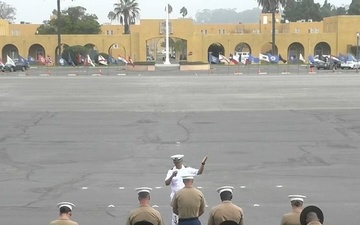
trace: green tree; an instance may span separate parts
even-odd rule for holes
[[[286,0],[257,0],[257,1],[260,7],[261,5],[263,9],[262,12],[265,13],[271,13],[272,15],[272,55],[273,55],[277,54],[276,50],[275,39],[275,28],[276,22],[275,13],[277,13],[279,9],[280,6],[285,7],[286,3]]]
[[[314,0],[288,0],[284,9],[284,19],[288,20],[292,22],[295,22],[303,19],[308,20],[310,19],[314,21],[320,21],[323,19],[320,4],[314,2]]]
[[[323,18],[332,16],[336,15],[336,7],[333,5],[327,2],[329,1],[325,0],[323,5],[322,5],[320,9],[321,13],[321,17]]]
[[[124,25],[124,34],[129,34],[131,33],[130,28],[130,24],[134,24],[136,18],[139,14],[140,10],[138,6],[138,4],[136,0],[119,0],[119,3],[115,3],[114,6],[114,11],[110,11],[108,14],[108,18],[113,21],[117,19],[119,20],[120,24]]]
[[[336,15],[346,15],[347,13],[347,9],[346,11],[345,7],[341,7],[343,6],[336,8]]]
[[[61,26],[61,34],[99,34],[101,31],[101,27],[97,20],[97,16],[92,14],[87,14],[85,8],[80,6],[75,7],[71,7],[61,12],[60,22]],[[53,19],[45,21],[43,23],[37,30],[39,34],[57,34],[58,19],[57,18],[57,11],[53,9]]]
[[[168,13],[171,14],[173,10],[172,6],[169,4],[168,5]],[[165,10],[166,12],[166,8],[165,6]]]
[[[69,63],[71,63],[71,61],[75,64],[73,65],[78,65],[82,63],[78,61],[79,54],[83,59],[88,53],[89,55],[89,49],[88,49],[85,47],[80,45],[77,45],[73,46],[65,46],[63,51],[62,54],[62,58],[66,60]]]
[[[16,14],[16,8],[4,2],[0,1],[0,19],[4,19],[9,21],[10,23],[14,22]]]
[[[351,4],[349,5],[348,14],[351,15],[360,15],[360,0],[352,0]]]
[[[184,19],[185,15],[186,17],[188,13],[187,8],[183,7],[180,9],[180,13]]]

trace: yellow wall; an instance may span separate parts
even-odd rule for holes
[[[252,24],[195,24],[193,20],[184,18],[171,20],[172,26],[172,32],[170,37],[183,39],[187,40],[187,53],[192,52],[192,56],[187,57],[189,61],[207,61],[209,46],[214,43],[220,43],[224,48],[224,55],[229,56],[238,44],[243,42],[250,46],[252,54],[256,56],[260,53],[264,53],[264,46],[271,44],[271,14],[263,14],[259,16],[259,22]],[[360,16],[340,16],[325,18],[323,22],[300,22],[280,23],[280,16],[276,15],[277,20],[276,27],[277,31],[276,38],[276,44],[279,52],[284,58],[288,58],[288,53],[289,47],[292,43],[296,42],[300,43],[303,47],[302,53],[305,58],[310,54],[314,55],[314,50],[316,45],[321,42],[327,43],[331,49],[331,54],[336,55],[340,53],[346,53],[349,45],[356,45],[356,34],[359,30],[355,27],[360,23]],[[151,41],[157,44],[157,50],[160,51],[160,39],[164,38],[165,34],[160,32],[160,24],[165,20],[142,20],[140,25],[131,25],[131,34],[127,35],[123,34],[124,27],[121,25],[102,25],[102,34],[96,35],[62,35],[62,43],[69,45],[80,45],[93,44],[99,52],[109,53],[116,58],[119,55],[126,57],[131,56],[134,61],[146,61],[146,47]],[[5,20],[0,20],[0,48],[2,51],[1,58],[5,57],[10,48],[3,48],[10,43],[15,46],[21,56],[26,57],[35,51],[29,51],[32,45],[37,44],[43,47],[45,54],[54,59],[57,46],[57,35],[36,35],[36,29],[41,25],[35,24],[8,24]]]

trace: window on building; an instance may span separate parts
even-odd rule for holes
[[[300,33],[300,29],[299,28],[295,28],[295,33],[298,34]]]
[[[17,36],[21,35],[20,34],[20,31],[18,30],[12,30],[12,35]]]
[[[114,31],[112,29],[110,32],[111,35],[114,35]]]

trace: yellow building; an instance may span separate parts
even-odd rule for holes
[[[187,57],[187,61],[208,61],[208,52],[212,52],[216,56],[220,53],[226,56],[237,51],[247,51],[256,56],[260,53],[265,53],[271,50],[271,38],[272,28],[271,14],[261,14],[258,23],[254,24],[197,24],[191,19],[176,19],[170,20],[170,36],[174,42],[181,40],[185,45],[180,49],[175,49],[177,59],[182,55]],[[321,22],[303,21],[284,23],[280,23],[280,15],[276,15],[276,45],[278,52],[284,58],[297,57],[301,54],[305,57],[309,55],[328,54],[336,55],[348,52],[350,47],[357,44],[357,26],[360,22],[360,16],[345,15],[326,18]],[[131,56],[134,61],[146,61],[148,56],[152,55],[156,58],[162,57],[163,44],[165,35],[165,20],[140,20],[140,25],[131,25],[131,34],[127,35],[122,34],[124,29],[122,25],[102,25],[102,33],[98,35],[62,35],[62,45],[74,45],[91,46],[97,51],[109,54],[116,58],[119,55],[126,58]],[[37,35],[38,24],[9,24],[4,20],[0,20],[0,48],[2,52],[1,58],[5,61],[7,55],[16,59],[19,55],[25,57],[31,56],[36,59],[38,55],[49,56],[54,59],[57,46],[57,35]]]

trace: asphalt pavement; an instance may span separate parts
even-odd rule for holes
[[[0,212],[1,224],[28,225],[47,224],[58,216],[56,204],[61,201],[70,201],[76,204],[73,219],[81,225],[111,224],[124,224],[129,211],[138,206],[135,188],[141,186],[153,187],[151,204],[160,211],[166,224],[170,224],[170,188],[165,186],[164,181],[167,170],[172,167],[171,154],[185,154],[185,164],[197,168],[205,154],[209,157],[204,174],[195,178],[195,186],[204,192],[207,202],[205,214],[200,219],[206,225],[211,207],[221,202],[215,188],[229,184],[235,187],[233,202],[243,208],[245,213],[245,224],[279,224],[283,213],[290,212],[289,194],[306,194],[305,205],[317,205],[324,211],[326,225],[354,224],[360,221],[358,210],[360,177],[358,172],[360,156],[360,75],[354,72],[310,74],[272,74],[260,75],[255,72],[250,76],[228,73],[211,74],[203,73],[172,73],[166,71],[120,75],[114,71],[105,76],[87,75],[68,76],[68,70],[55,75],[22,74],[0,76]]]

